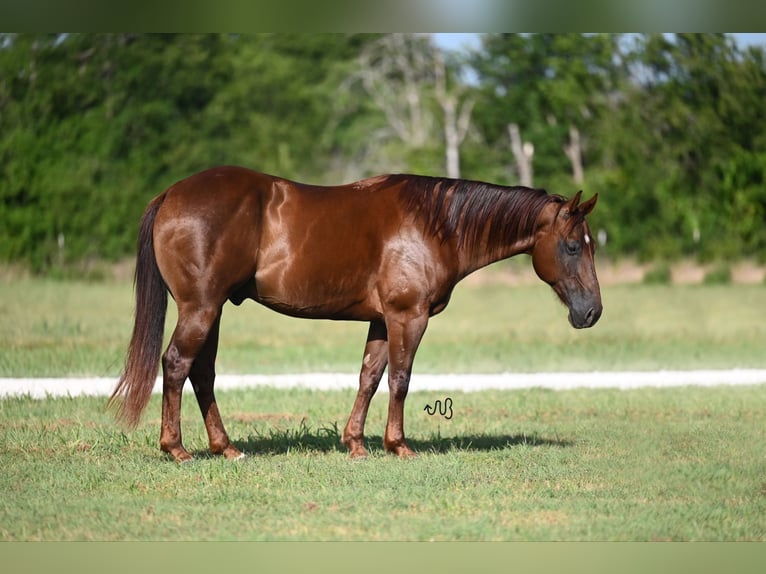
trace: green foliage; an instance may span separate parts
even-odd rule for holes
[[[730,267],[725,264],[720,264],[707,271],[703,279],[703,283],[709,285],[725,285],[731,283],[732,275]]]
[[[670,267],[667,263],[658,263],[644,274],[643,283],[649,285],[668,285],[672,283],[672,275]]]
[[[766,204],[759,186],[763,173],[764,130],[766,117],[758,103],[766,86],[766,73],[762,50],[743,52],[725,35],[678,34],[674,36],[650,35],[640,38],[636,48],[625,55],[634,80],[622,88],[623,100],[601,128],[610,149],[605,152],[618,170],[620,187],[607,194],[604,203],[618,215],[613,221],[627,241],[619,250],[635,253],[644,258],[658,257],[696,256],[703,260],[759,255],[763,253],[763,217],[756,223]]]
[[[389,170],[444,174],[444,114],[434,93],[433,47],[425,36],[409,40],[420,49],[407,56],[416,77],[407,79],[405,68],[391,65],[397,54],[387,54],[388,109],[361,82],[362,62],[378,66],[381,60],[360,58],[380,35],[316,34],[1,34],[0,49],[0,262],[21,263],[39,273],[66,275],[99,260],[112,261],[132,254],[138,220],[148,200],[178,179],[216,164],[238,164],[296,179],[331,184]],[[508,184],[518,183],[508,140],[508,123],[519,124],[523,140],[534,144],[534,185],[569,196],[580,187],[601,197],[591,222],[609,239],[602,247],[611,258],[630,254],[644,260],[694,256],[704,261],[749,257],[766,260],[766,112],[761,102],[766,91],[766,56],[763,48],[741,49],[728,35],[487,34],[478,50],[464,56],[446,55],[449,92],[474,103],[470,132],[460,147],[462,176]],[[571,161],[564,152],[573,127],[582,135],[583,184],[574,183]],[[395,136],[394,121],[411,121],[417,111],[424,138],[415,145]],[[409,109],[404,86],[418,88],[418,107]]]
[[[6,36],[0,52],[0,165],[5,176],[0,181],[0,198],[3,208],[0,229],[0,261],[26,261],[36,272],[59,268],[85,258],[115,259],[132,252],[138,220],[148,200],[174,181],[215,164],[237,163],[296,177],[317,174],[335,139],[319,136],[333,109],[331,88],[342,79],[360,41],[357,37],[320,35],[303,38],[284,35],[233,36],[223,35],[78,35]]]

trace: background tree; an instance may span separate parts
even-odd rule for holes
[[[574,183],[578,185],[584,181],[583,156],[586,150],[590,129],[604,109],[619,77],[619,68],[614,58],[620,36],[571,34],[490,34],[483,37],[482,50],[474,56],[473,63],[479,75],[484,97],[481,119],[477,119],[490,141],[506,143],[508,133],[521,177],[531,168],[522,165],[527,154],[520,152],[527,139],[534,147],[534,156],[538,166],[536,170],[545,182],[563,170],[563,161],[568,161]]]
[[[89,258],[115,259],[131,251],[136,225],[148,199],[177,179],[218,163],[239,163],[295,177],[310,177],[321,171],[327,151],[337,143],[323,132],[329,121],[335,87],[347,69],[342,66],[356,57],[362,37],[333,35],[107,35],[75,34],[65,35],[3,36],[0,42],[0,167],[5,175],[0,181],[0,199],[3,209],[0,228],[0,259],[24,262],[39,270]]]
[[[440,51],[428,35],[268,34],[147,35],[143,34],[0,34],[0,262],[18,262],[40,273],[88,267],[90,261],[111,261],[133,254],[137,222],[148,200],[178,179],[216,164],[239,164],[291,178],[323,184],[352,181],[371,174],[398,171],[457,176],[509,184],[527,183],[569,196],[580,187],[600,194],[599,206],[590,221],[602,240],[602,254],[612,257],[727,259],[766,256],[766,58],[763,47],[742,48],[728,35],[488,34],[477,49],[464,56]]]
[[[644,257],[694,255],[707,259],[714,257],[754,255],[764,244],[756,220],[763,222],[764,198],[756,192],[763,175],[764,127],[764,110],[758,103],[766,93],[766,79],[762,49],[740,50],[729,36],[712,34],[642,35],[628,56],[631,69],[630,83],[624,86],[619,107],[600,126],[609,141],[609,162],[618,169],[611,169],[622,192],[612,200],[614,225],[612,235],[619,240],[619,251],[637,251]],[[739,180],[735,191],[731,188],[734,178]],[[638,223],[629,226],[631,213]],[[736,178],[732,172],[745,166]]]
[[[460,62],[443,54],[434,44],[430,36],[419,34],[386,34],[366,46],[360,55],[357,73],[366,93],[384,115],[390,134],[395,136],[404,147],[404,159],[417,166],[415,158],[425,155],[426,161],[421,168],[430,167],[435,149],[444,148],[445,176],[456,178],[460,177],[460,146],[468,133],[474,100],[469,93],[468,87],[460,78]],[[391,153],[392,169],[398,169],[395,157]],[[438,132],[441,126],[441,138]]]

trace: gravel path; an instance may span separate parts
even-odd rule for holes
[[[490,389],[519,389],[535,387],[563,390],[578,388],[611,388],[628,389],[644,387],[739,385],[766,384],[766,369],[736,369],[730,370],[562,373],[452,374],[445,375],[413,374],[410,386],[411,391],[439,390],[468,392]],[[0,378],[0,397],[29,394],[32,398],[43,398],[47,396],[73,396],[86,395],[103,396],[111,394],[116,382],[114,378]],[[269,386],[281,388],[300,387],[324,390],[357,388],[358,374],[322,373],[267,375],[219,375],[216,380],[217,390]],[[162,390],[159,378],[153,392]],[[383,393],[387,391],[385,383],[380,388]],[[186,385],[186,390],[191,391],[190,385]]]

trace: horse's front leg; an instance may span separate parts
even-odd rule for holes
[[[389,341],[389,368],[388,379],[390,396],[386,429],[384,439],[384,446],[386,450],[403,458],[417,455],[406,443],[404,431],[404,405],[407,394],[415,354],[427,326],[428,318],[427,313],[402,313],[386,319]]]
[[[368,453],[364,447],[364,427],[371,400],[377,389],[388,361],[388,348],[386,326],[381,322],[373,321],[370,326],[365,347],[359,383],[359,388],[353,408],[342,435],[342,443],[348,446],[351,458],[365,457]]]

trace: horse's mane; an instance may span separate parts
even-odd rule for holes
[[[561,196],[549,194],[544,190],[519,186],[501,186],[477,181],[396,174],[389,176],[388,183],[392,185],[401,184],[400,195],[407,210],[420,214],[425,224],[425,231],[445,241],[454,237],[461,246],[467,243],[475,244],[481,239],[489,223],[488,241],[491,246],[506,243],[533,235],[537,217],[544,206],[553,201],[562,203],[566,200]]]

